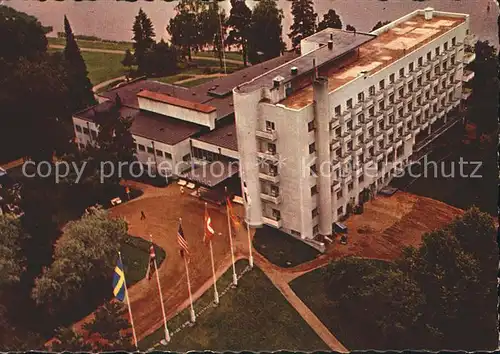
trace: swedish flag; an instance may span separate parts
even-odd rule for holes
[[[126,290],[125,287],[125,278],[123,265],[120,258],[119,258],[116,266],[114,270],[113,282],[112,287],[113,285],[113,293],[116,298],[121,301],[124,301],[125,297]]]

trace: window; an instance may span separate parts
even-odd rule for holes
[[[384,89],[385,85],[384,79],[383,81],[382,79],[379,83],[379,87],[380,89]]]
[[[191,155],[189,154],[187,154],[183,156],[182,159],[182,160],[186,162],[191,160]]]
[[[319,226],[317,225],[316,224],[313,228],[313,235],[317,235],[319,232]]]
[[[97,139],[98,134],[96,130],[90,130],[92,138],[95,140]]]
[[[276,151],[276,145],[273,143],[268,143],[267,146],[268,144],[268,148],[267,148],[269,153],[273,153],[273,155]]]
[[[411,91],[409,92],[413,91],[413,82],[410,82],[408,85],[408,91]]]
[[[352,191],[353,187],[353,183],[351,181],[348,185],[348,191]]]
[[[408,105],[408,111],[412,111],[413,107],[412,102],[411,101]]]
[[[440,53],[440,49],[441,48],[437,47],[436,46],[435,51],[436,56],[438,56]]]
[[[273,216],[275,220],[280,220],[281,218],[280,211],[275,209],[272,209],[272,216]],[[299,235],[297,236],[300,236],[300,232],[299,234],[296,230],[295,232]]]
[[[401,107],[398,111],[398,115],[399,117],[403,117],[404,113],[403,107],[402,109]]]
[[[275,130],[275,123],[271,121],[266,121],[266,129],[267,131],[271,131]]]
[[[312,165],[310,167],[310,174],[311,176],[315,176],[317,175],[317,171],[316,164]]]
[[[337,115],[337,116],[341,114],[341,106],[339,105],[335,107],[334,112],[335,110],[335,115]]]
[[[314,126],[314,121],[312,121],[308,123],[308,132],[309,132],[313,131],[315,127]]]
[[[425,96],[427,100],[430,98],[430,91],[426,91]]]
[[[423,65],[423,57],[419,57],[418,60],[418,65],[421,66]]]
[[[352,150],[353,144],[352,140],[351,142],[350,140],[347,144],[347,148],[348,150]]]
[[[83,127],[83,133],[87,135],[89,135],[89,129],[87,127]]]
[[[342,189],[340,189],[336,194],[337,199],[343,198],[342,197]],[[342,214],[342,207],[340,207],[339,210],[340,210],[340,214]]]
[[[352,128],[352,120],[349,120],[346,124],[348,130],[351,130]]]
[[[338,208],[337,211],[337,215],[339,216],[343,215],[343,206],[342,206]]]
[[[414,69],[414,64],[412,61],[409,65],[409,72],[412,72]]]
[[[419,104],[420,106],[421,102],[421,97],[420,94],[417,98],[417,104]]]
[[[352,99],[348,99],[346,102],[347,109],[348,108],[352,108]]]
[[[452,46],[455,46],[456,44],[456,37],[453,37],[452,40]]]
[[[311,154],[315,152],[316,151],[315,148],[315,143],[311,143],[309,146],[309,153]]]
[[[451,56],[451,64],[454,65],[455,63],[455,56],[453,56],[455,55]]]
[[[160,150],[156,150],[156,155],[160,157],[163,157],[163,152]]]
[[[422,76],[419,76],[417,79],[417,85],[420,86],[422,85]]]
[[[336,136],[340,136],[341,132],[341,127],[337,127],[339,128],[336,128],[335,133]]]
[[[404,95],[404,88],[400,88],[398,92],[399,99],[400,97],[401,99]]]
[[[172,155],[170,153],[166,152],[164,153],[165,157],[165,158],[172,159]]]
[[[394,121],[394,115],[392,114],[390,115],[389,116],[389,121],[390,123],[394,123],[395,119]]]
[[[155,153],[154,152],[154,149],[151,147],[147,147],[147,152],[151,154]]]
[[[361,183],[364,181],[364,175],[362,175],[358,178],[358,182]]]
[[[138,149],[139,151],[143,151],[144,153],[145,149],[145,146],[141,144],[137,144]]]
[[[390,83],[394,83],[395,79],[395,74],[391,74],[389,77],[389,79]]]
[[[81,126],[77,125],[75,125],[75,128],[77,132],[82,133],[82,129]]]
[[[311,215],[312,213],[312,218],[316,218],[314,217],[318,216],[318,210],[319,209],[315,208],[313,209]]]
[[[370,107],[368,111],[369,111],[369,114],[371,117],[374,116],[374,107],[372,107],[374,106]]]
[[[360,102],[364,101],[364,92],[360,92],[359,94],[358,92],[358,101]]]
[[[431,52],[428,52],[427,55],[427,61],[430,61],[431,59]]]
[[[358,122],[364,123],[365,122],[365,118],[363,113],[362,113],[358,115]]]
[[[445,42],[444,45],[444,51],[447,51],[448,49],[448,42]]]
[[[379,110],[384,110],[385,106],[385,104],[384,100],[380,100],[382,101],[379,101]]]
[[[391,94],[389,97],[389,101],[390,103],[394,103],[394,94]]]
[[[404,68],[402,68],[399,70],[399,74],[400,78],[404,77]]]
[[[430,71],[426,73],[426,79],[429,80],[431,79],[431,75]]]
[[[316,184],[315,186],[311,187],[310,192],[311,190],[311,196],[313,196],[317,194],[318,193]]]
[[[375,93],[375,85],[374,87],[373,85],[369,87],[369,93],[370,95],[374,95]]]

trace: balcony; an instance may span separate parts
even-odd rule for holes
[[[474,53],[466,52],[465,54],[464,52],[463,63],[467,65],[471,63],[475,60],[476,56],[476,54]]]
[[[437,116],[439,119],[443,118],[445,113],[445,109],[442,107],[441,107],[438,112],[437,115]]]
[[[339,119],[340,124],[344,124],[347,119],[351,118],[351,109],[347,109],[344,113],[340,115],[338,121]]]
[[[351,134],[352,136],[353,137],[361,135],[363,132],[363,127],[361,125],[357,125],[359,126],[354,127]]]
[[[427,122],[423,123],[421,127],[421,130],[424,130],[428,128],[429,124],[428,120]]]
[[[373,138],[369,137],[371,138],[369,140],[365,142],[365,146],[363,146],[367,149],[368,149],[374,146]]]
[[[262,200],[267,201],[273,203],[277,205],[281,203],[282,201],[282,200],[281,196],[277,194],[273,195],[271,194],[261,193],[260,196]]]
[[[256,132],[256,136],[259,138],[270,141],[274,141],[277,139],[277,135],[276,130],[257,130]]]
[[[333,186],[333,190],[334,192],[338,192],[341,188],[341,184],[340,181],[336,180],[334,180],[332,186]]]
[[[404,121],[400,121],[395,125],[396,127],[396,129],[402,128],[404,123],[402,122]]]
[[[363,147],[360,143],[359,145],[355,146],[352,151],[353,156],[355,156],[360,155],[363,151]]]
[[[340,161],[343,164],[347,164],[351,162],[352,160],[352,155],[349,153],[345,153],[345,154],[341,156]]]
[[[340,143],[343,145],[347,144],[348,142],[352,140],[352,138],[351,134],[347,133],[344,134],[344,135],[340,137]]]
[[[280,218],[266,217],[264,215],[262,219],[263,223],[276,228],[281,228],[282,226],[282,219]]]
[[[418,107],[414,107],[412,113],[414,117],[415,117],[421,114],[422,112],[422,108],[417,106]]]
[[[336,140],[338,141],[333,142],[331,145],[331,151],[334,151],[340,147],[340,141]]]
[[[434,124],[437,120],[438,119],[437,115],[434,115],[430,120],[429,122],[431,125]]]
[[[468,88],[463,88],[462,93],[462,98],[463,100],[467,100],[471,95],[472,93],[472,89]]]
[[[448,113],[453,109],[453,104],[452,106],[451,102],[448,102],[445,106],[445,112]]]
[[[276,184],[279,183],[279,175],[275,173],[269,172],[260,172],[259,174],[259,178],[266,181]]]
[[[413,117],[411,113],[406,113],[403,118],[405,123],[407,123],[413,120]]]
[[[412,138],[412,136],[411,132],[407,132],[404,136],[404,140],[408,140]]]
[[[365,129],[367,129],[367,130],[373,127],[373,120],[370,120],[365,123],[364,124]]]
[[[269,151],[265,152],[258,152],[257,155],[259,159],[273,163],[278,163],[279,161],[279,156],[276,152],[272,151]]]
[[[400,138],[398,138],[394,143],[394,149],[396,150],[401,146],[403,145],[403,140]]]
[[[424,112],[430,108],[430,103],[429,102],[425,103],[422,107],[422,108]]]
[[[468,82],[473,79],[475,75],[474,71],[468,70],[464,70],[463,72],[462,81],[464,82]]]
[[[331,167],[334,172],[335,170],[340,168],[340,161],[339,161],[335,159],[331,161]]]
[[[383,130],[383,134],[386,136],[391,135],[389,134],[393,134],[394,130],[392,126],[388,127],[387,127]]]

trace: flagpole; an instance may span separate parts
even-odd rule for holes
[[[134,323],[131,309],[130,300],[128,294],[127,286],[126,284],[126,280],[125,273],[123,277],[124,281],[125,296],[127,300],[128,310],[130,318],[131,325],[133,334],[133,337],[136,349],[138,349],[138,345],[137,340]],[[118,251],[120,262],[123,266],[123,263],[121,257],[121,253],[122,252]],[[123,271],[124,273],[124,268]]]
[[[235,266],[234,253],[233,249],[232,232],[231,228],[229,211],[227,201],[226,203],[226,209],[228,225],[231,254],[232,263],[233,275],[233,285],[237,287],[237,278]],[[227,191],[227,187],[225,187],[226,196],[229,201],[229,197]]]
[[[190,282],[188,265],[187,261],[186,256],[184,253],[182,257],[184,260],[186,271],[187,279],[188,291],[190,302],[190,311],[191,321],[193,324],[196,320],[196,318],[194,310],[192,297],[191,288]],[[179,222],[182,223],[182,219],[180,218],[179,217]]]
[[[159,273],[156,260],[156,253],[154,259],[154,264],[157,282],[160,300],[162,313],[164,321],[165,341],[168,343],[170,340],[170,334],[167,326],[167,322],[164,305],[162,294],[161,286],[160,282]],[[151,244],[153,244],[153,238],[150,234]]]
[[[214,301],[215,305],[219,305],[219,295],[217,290],[216,281],[215,267],[214,260],[212,243],[212,239],[210,237],[209,242],[211,258],[211,263],[213,276],[214,286]],[[205,215],[207,215],[207,203],[205,203]],[[204,231],[206,234],[206,229],[207,225],[204,225]],[[205,219],[205,223],[207,222]]]
[[[247,222],[247,231],[249,250],[249,262],[250,268],[253,268],[253,262],[252,247],[251,236],[249,220]]]

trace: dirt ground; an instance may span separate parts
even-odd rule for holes
[[[129,186],[143,190],[144,194],[139,198],[111,209],[111,215],[125,218],[129,225],[130,234],[148,239],[151,233],[155,243],[165,249],[167,255],[159,270],[163,296],[168,319],[189,305],[184,263],[180,257],[176,237],[179,219],[181,216],[184,233],[189,244],[191,256],[189,269],[194,300],[210,287],[212,278],[210,262],[209,248],[203,243],[203,226],[204,202],[188,195],[187,190],[182,196],[178,186],[174,184],[163,189],[132,182]],[[420,242],[423,234],[448,223],[456,216],[460,215],[463,211],[435,200],[402,192],[398,192],[390,197],[380,196],[365,204],[364,214],[351,216],[345,223],[349,230],[349,245],[340,245],[337,240],[328,246],[327,251],[312,261],[290,268],[281,268],[272,264],[254,250],[254,256],[258,266],[276,283],[280,282],[287,283],[302,274],[325,265],[335,258],[350,255],[370,258],[393,259],[399,255],[403,247],[409,245],[417,246]],[[153,332],[163,324],[156,282],[154,277],[151,281],[143,280],[129,289],[130,298],[138,340],[142,339]],[[230,265],[229,239],[225,207],[208,206],[215,232],[221,232],[222,236],[216,236],[213,243],[218,277],[225,272]],[[234,239],[236,259],[248,256],[248,242],[246,230],[241,228]],[[243,207],[235,204],[235,210],[238,215],[243,216]],[[146,214],[146,220],[140,221],[141,209]],[[79,330],[87,318],[74,325]]]

